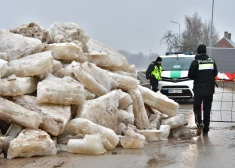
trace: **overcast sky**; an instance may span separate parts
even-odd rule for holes
[[[168,30],[172,30],[177,33],[179,32],[179,26],[169,21],[174,21],[180,23],[181,29],[181,33],[184,29],[184,16],[193,15],[196,11],[203,20],[207,20],[211,19],[212,11],[212,0],[36,0],[1,0],[0,20],[1,18],[0,28],[12,29],[25,23],[34,22],[38,24],[45,29],[49,29],[49,26],[55,22],[75,22],[91,37],[117,50],[124,49],[133,53],[137,53],[141,51],[148,55],[150,52],[156,52],[160,54],[165,54],[166,48],[164,44],[160,44],[160,41],[164,33]],[[225,30],[232,34],[232,40],[235,41],[235,23],[234,19],[235,13],[235,0],[215,0],[214,11],[214,25],[222,38]]]

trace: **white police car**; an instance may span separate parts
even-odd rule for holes
[[[161,56],[162,60],[162,66],[163,70],[161,78],[158,88],[162,94],[163,94],[173,99],[193,99],[194,95],[193,90],[193,80],[188,79],[188,71],[192,61],[194,60],[195,55],[188,55],[180,53],[169,53],[171,54],[165,56]]]

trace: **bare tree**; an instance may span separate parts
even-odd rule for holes
[[[208,21],[203,22],[201,17],[196,13],[195,12],[193,16],[185,16],[185,25],[186,29],[182,32],[180,41],[177,34],[172,32],[173,31],[168,31],[164,34],[162,40],[161,38],[161,43],[165,43],[167,45],[167,49],[170,51],[192,51],[196,54],[196,49],[199,44],[204,44],[209,47],[210,41],[210,33],[211,23],[212,22]],[[212,35],[213,33],[212,39],[212,43],[213,45],[218,41],[219,37],[219,35],[216,29],[213,24],[212,29]]]

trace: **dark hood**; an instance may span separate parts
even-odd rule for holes
[[[199,54],[195,56],[195,59],[198,60],[206,60],[210,57],[208,55],[204,54]]]

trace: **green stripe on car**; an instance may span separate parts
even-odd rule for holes
[[[170,78],[180,78],[181,76],[181,72],[183,71],[170,71]]]

